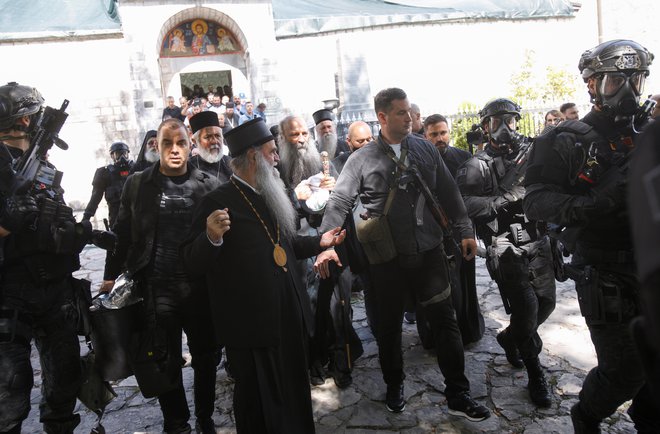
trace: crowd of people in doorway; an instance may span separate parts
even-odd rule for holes
[[[13,329],[0,327],[0,359],[11,375],[0,374],[0,431],[18,433],[29,408],[30,384],[12,379],[30,377],[29,343],[36,340],[45,376],[41,419],[46,432],[72,432],[79,419],[72,413],[81,380],[76,333],[64,313],[79,290],[70,278],[87,229],[103,195],[110,209],[108,226],[117,240],[108,251],[100,293],[105,297],[122,296],[126,279],[133,281],[140,300],[132,328],[113,331],[110,351],[126,351],[128,371],[135,375],[143,395],[157,397],[163,416],[163,432],[192,432],[181,372],[181,337],[186,332],[194,373],[194,411],[196,432],[213,433],[216,370],[222,360],[234,380],[234,417],[238,433],[314,433],[310,388],[331,379],[339,389],[351,388],[354,364],[364,351],[352,324],[351,292],[363,290],[368,322],[377,343],[387,412],[405,412],[402,320],[415,321],[424,347],[434,352],[445,383],[448,414],[479,422],[492,416],[487,404],[473,400],[465,370],[464,345],[480,340],[485,330],[475,283],[475,255],[483,255],[511,321],[496,337],[512,367],[526,370],[528,398],[538,408],[549,408],[555,399],[539,357],[543,343],[539,329],[556,308],[556,280],[573,279],[598,358],[569,414],[576,433],[598,433],[601,421],[630,399],[629,413],[639,432],[658,432],[657,377],[644,375],[657,365],[657,340],[636,345],[629,326],[640,336],[658,336],[657,321],[633,322],[643,312],[642,291],[656,291],[660,265],[645,232],[629,223],[636,209],[648,210],[649,198],[626,193],[627,182],[645,182],[631,168],[657,168],[657,156],[629,165],[634,145],[657,146],[653,102],[639,106],[645,77],[649,74],[654,55],[634,41],[615,39],[583,52],[578,65],[594,107],[581,119],[574,103],[546,113],[546,125],[539,137],[526,137],[516,129],[523,108],[509,98],[496,98],[481,108],[475,155],[451,145],[449,120],[440,113],[423,114],[401,88],[384,88],[373,97],[379,131],[361,121],[351,123],[346,137],[338,137],[334,111],[322,108],[314,113],[312,129],[301,115],[289,115],[269,127],[262,105],[218,92],[181,98],[179,107],[169,95],[160,126],[147,132],[135,163],[122,141],[109,146],[113,163],[96,171],[91,198],[81,223],[72,222],[60,195],[52,199],[1,192],[0,234],[4,242],[2,272],[2,318],[14,318]],[[0,96],[24,102],[11,116],[0,119],[3,146],[15,159],[30,150],[27,132],[44,101],[35,89],[13,83],[0,88]],[[51,232],[73,241],[44,242],[47,232],[35,232],[35,221],[60,229]],[[32,287],[49,289],[36,305],[25,300]],[[660,297],[649,296],[647,309],[657,313]],[[95,360],[100,370],[117,361]],[[58,194],[58,185],[45,186]]]

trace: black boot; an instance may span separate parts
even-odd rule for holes
[[[550,407],[552,403],[549,387],[544,374],[542,366],[540,364],[538,357],[530,359],[525,359],[524,361],[528,374],[528,388],[531,400],[536,406],[544,408]]]
[[[524,366],[518,349],[510,334],[509,333],[508,329],[505,329],[496,335],[496,339],[500,346],[504,349],[507,360],[513,367],[517,368],[521,368]]]
[[[572,406],[570,412],[571,418],[573,425],[575,434],[600,434],[601,432],[599,425],[600,425],[600,421],[594,419],[586,415],[581,408],[580,403],[578,402]]]

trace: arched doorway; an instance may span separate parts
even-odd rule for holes
[[[158,48],[162,95],[183,96],[193,83],[203,87],[205,92],[220,87],[225,94],[227,85],[233,94],[249,94],[248,65],[249,58],[248,54],[247,39],[234,20],[218,10],[204,7],[194,7],[182,11],[174,15],[163,24],[158,40]]]
[[[219,85],[222,89],[224,94],[226,94],[224,87],[226,84],[233,94],[239,95],[248,93],[249,83],[247,78],[242,71],[228,64],[222,62],[210,60],[202,60],[191,63],[185,66],[171,77],[168,88],[165,89],[167,95],[177,96],[182,95],[190,96],[187,92],[193,90],[195,85],[200,85],[207,93],[209,86],[215,89]]]

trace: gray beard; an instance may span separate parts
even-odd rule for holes
[[[305,149],[297,150],[297,145],[293,145],[289,143],[284,143],[280,148],[280,165],[282,173],[285,179],[290,181],[291,185],[295,187],[303,180],[320,172],[322,168],[320,153],[316,148],[315,144],[308,141]]]
[[[325,151],[328,153],[330,159],[334,158],[336,152],[337,144],[337,137],[334,133],[329,133],[324,135],[318,143],[318,147],[320,152]]]
[[[256,190],[262,197],[272,217],[279,224],[280,238],[290,240],[296,235],[296,224],[297,214],[289,198],[286,193],[286,187],[280,177],[277,169],[269,164],[261,153],[256,153],[256,160],[257,164],[255,178]]]
[[[152,150],[150,149],[145,151],[144,156],[145,160],[149,163],[154,163],[160,159],[160,155],[157,150]]]
[[[217,163],[223,157],[223,153],[224,147],[219,147],[219,152],[216,154],[210,151],[212,149],[206,149],[201,146],[198,146],[198,153],[201,158],[208,163]]]

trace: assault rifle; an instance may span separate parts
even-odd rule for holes
[[[520,185],[523,182],[529,159],[529,155],[532,145],[532,141],[523,139],[519,147],[518,153],[514,160],[513,160],[515,167],[507,172],[499,184],[499,188],[504,192],[508,191],[513,187]]]
[[[58,135],[68,116],[65,111],[70,101],[65,99],[59,111],[50,107],[45,108],[35,128],[29,148],[18,161],[14,170],[20,181],[19,189],[23,189],[32,196],[46,193],[52,198],[56,195],[55,191],[59,189],[63,174],[47,163],[47,154],[54,144],[65,151],[69,147]]]
[[[434,195],[429,188],[426,182],[423,178],[419,170],[415,164],[411,164],[401,178],[401,183],[405,183],[406,174],[412,176],[412,181],[420,190],[424,197],[434,219],[438,223],[442,230],[446,253],[450,256],[457,252],[460,258],[461,249],[456,242],[452,232],[451,223],[442,207]]]

